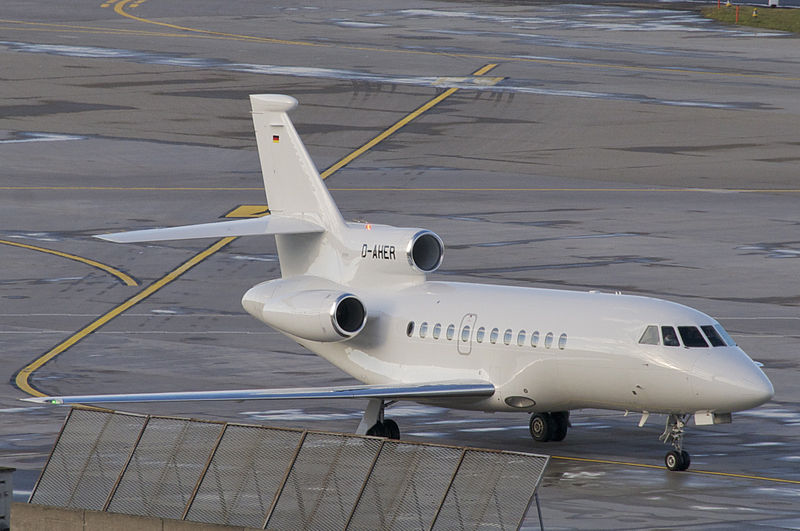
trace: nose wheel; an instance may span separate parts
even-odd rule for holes
[[[660,440],[673,446],[673,450],[669,451],[665,456],[665,464],[668,469],[672,471],[684,471],[689,468],[691,461],[690,454],[682,449],[684,433],[684,429],[689,418],[689,414],[676,415],[678,414],[670,414],[667,421],[664,433],[660,436]]]
[[[668,469],[672,471],[684,471],[688,469],[691,462],[690,455],[685,451],[679,451],[673,450],[668,452],[665,457],[665,464]]]

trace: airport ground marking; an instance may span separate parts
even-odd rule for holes
[[[373,138],[337,162],[322,173],[321,176],[323,180],[358,157],[401,129],[420,116],[457,92],[459,88],[449,88],[402,118]],[[482,76],[493,69],[497,67],[497,63],[491,63],[484,66],[472,73],[473,76]]]
[[[90,259],[64,252],[28,244],[0,239],[0,244],[5,245],[12,246],[49,254],[80,262],[106,272],[110,274],[118,279],[127,286],[138,286],[136,280],[129,275],[118,269],[103,263]]]
[[[40,397],[47,396],[30,383],[30,379],[34,372],[84,338],[124,312],[178,278],[193,267],[234,241],[238,237],[226,237],[219,240],[203,251],[195,255],[160,279],[151,284],[135,295],[113,308],[73,334],[21,369],[14,375],[14,382],[19,389],[30,395]],[[339,170],[397,131],[459,90],[458,88],[452,88],[438,95],[413,111],[365,144],[348,154],[322,173],[321,178],[326,179]],[[496,67],[496,64],[486,64],[472,74],[480,76]],[[122,5],[128,0],[121,0]]]
[[[719,472],[704,470],[689,470],[681,472],[687,474],[717,476],[727,478],[743,479],[763,481],[796,485],[800,485],[800,480],[794,480],[779,478],[732,473]],[[576,457],[551,455],[551,459],[567,461],[612,465],[665,471],[665,466],[630,462]]]
[[[47,396],[32,385],[29,380],[34,372],[93,332],[130,308],[147,298],[175,280],[207,258],[223,248],[233,241],[235,237],[227,237],[219,240],[201,252],[196,254],[176,268],[120,304],[116,306],[70,336],[18,371],[14,380],[17,387],[30,395],[40,397]]]

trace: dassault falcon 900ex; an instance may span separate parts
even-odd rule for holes
[[[298,103],[285,95],[252,95],[251,105],[263,177],[271,215],[259,218],[109,234],[99,237],[116,243],[248,235],[275,235],[282,277],[258,284],[244,294],[242,303],[247,312],[358,379],[363,386],[154,393],[31,398],[27,400],[57,404],[181,400],[363,398],[369,401],[356,433],[399,438],[398,425],[384,416],[384,406],[400,399],[465,410],[525,412],[530,415],[530,432],[535,441],[562,441],[568,432],[570,410],[589,408],[642,412],[640,427],[652,413],[668,415],[662,440],[673,445],[664,460],[670,470],[687,470],[691,460],[682,447],[684,428],[692,415],[697,425],[731,423],[731,413],[761,405],[773,397],[773,387],[767,377],[714,319],[690,307],[647,297],[426,280],[442,263],[444,244],[432,231],[344,221],[287,115]]]

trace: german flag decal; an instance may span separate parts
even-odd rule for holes
[[[280,139],[279,135],[273,135],[272,139],[274,143],[279,143]]]

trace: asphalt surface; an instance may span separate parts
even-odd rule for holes
[[[777,390],[773,402],[736,416],[732,425],[689,428],[685,446],[693,455],[690,473],[670,473],[662,468],[661,417],[638,429],[638,416],[599,411],[573,412],[573,427],[564,443],[535,446],[527,433],[527,416],[458,412],[402,403],[388,410],[409,439],[553,454],[540,496],[547,529],[731,529],[795,529],[800,527],[800,386],[798,378],[800,219],[798,171],[800,62],[794,35],[715,25],[686,10],[605,5],[424,2],[401,8],[394,3],[338,2],[331,6],[199,1],[26,2],[4,0],[0,17],[0,332],[4,346],[0,395],[0,466],[16,466],[16,499],[32,488],[67,410],[18,402],[34,388],[49,394],[329,385],[352,382],[351,378],[250,318],[238,304],[246,288],[279,274],[273,240],[239,238],[118,315],[110,312],[214,243],[210,240],[115,246],[90,237],[108,231],[215,221],[238,206],[264,204],[247,96],[253,93],[286,93],[302,102],[292,117],[319,169],[327,168],[448,88],[459,90],[326,180],[346,218],[433,229],[447,244],[444,265],[432,278],[651,295],[685,303],[718,318],[767,373]],[[142,404],[125,410],[339,431],[355,430],[363,402]],[[483,76],[469,74],[494,64]]]

